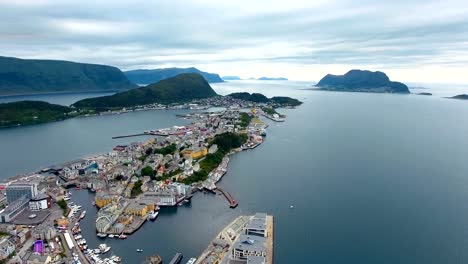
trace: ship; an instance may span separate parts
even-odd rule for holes
[[[120,239],[125,239],[128,237],[126,235],[122,234],[117,237]]]
[[[140,253],[143,252],[143,251],[144,250],[140,249],[135,250]]]
[[[107,234],[102,233],[98,233],[97,236],[101,238],[103,238],[107,237]]]

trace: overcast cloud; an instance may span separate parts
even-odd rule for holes
[[[114,65],[124,70],[140,68],[180,67],[195,66],[201,69],[226,75],[239,75],[243,77],[280,76],[303,80],[317,80],[328,72],[339,74],[353,68],[387,71],[392,79],[404,81],[468,83],[468,0],[435,1],[431,0],[361,1],[342,0],[332,1],[238,1],[168,1],[38,0],[0,0],[0,55],[27,58],[60,59]]]

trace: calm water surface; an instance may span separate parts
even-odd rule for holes
[[[163,210],[156,222],[148,222],[134,235],[125,241],[107,239],[114,253],[123,256],[125,263],[138,263],[148,255],[158,252],[167,262],[178,250],[184,254],[185,260],[199,254],[222,227],[238,215],[261,211],[273,214],[275,218],[275,263],[466,263],[468,259],[468,145],[468,133],[468,102],[427,96],[325,92],[302,90],[308,84],[288,82],[277,83],[231,82],[213,86],[217,92],[224,94],[234,91],[259,91],[268,95],[287,95],[301,99],[305,103],[296,109],[280,111],[288,116],[285,123],[270,123],[266,142],[254,150],[237,154],[232,157],[228,172],[220,184],[239,201],[240,206],[232,211],[222,196],[198,193],[188,205]],[[108,151],[120,141],[111,140],[111,136],[185,123],[187,120],[175,119],[175,111],[149,111],[112,116],[84,118],[35,126],[0,130],[1,176],[6,177],[91,153]],[[84,206],[89,213],[84,221],[84,236],[94,248],[103,241],[95,237],[93,214],[95,210],[90,203],[94,197],[85,191],[73,191],[73,199]],[[137,248],[145,249],[143,253],[136,253]]]

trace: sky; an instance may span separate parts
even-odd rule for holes
[[[113,65],[123,70],[194,66],[202,70],[227,75],[236,75],[244,78],[265,76],[276,77],[282,76],[290,79],[317,81],[327,73],[343,74],[352,69],[380,70],[386,72],[392,80],[412,82],[439,83],[468,83],[468,0],[395,0],[391,1],[351,0],[309,0],[305,1],[243,0],[230,1],[208,0],[134,1],[112,0],[0,0],[0,56],[41,59],[55,59]]]

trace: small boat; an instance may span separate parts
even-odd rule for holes
[[[103,238],[107,237],[107,234],[102,233],[98,233],[97,236],[101,238]]]
[[[120,239],[125,239],[128,237],[126,235],[122,234],[117,237]]]
[[[113,255],[113,256],[110,257],[110,261],[111,260],[115,262],[121,262],[121,258],[118,256]]]
[[[100,253],[103,254],[107,253],[111,248],[110,246],[107,246],[107,244],[100,244],[99,247]]]
[[[293,209],[295,207],[292,205],[290,205],[290,208]]]
[[[187,262],[186,264],[194,264],[195,263],[197,259],[195,258],[190,258]]]
[[[108,237],[110,238],[114,238],[114,234],[109,234]]]
[[[157,217],[159,213],[160,212],[151,211],[148,216],[148,219],[151,220],[155,220]]]
[[[143,252],[143,251],[144,250],[140,249],[135,250],[140,253]]]
[[[78,186],[74,188],[77,190],[81,190],[81,187]]]
[[[80,214],[79,218],[80,220],[84,218],[86,214],[86,211],[84,211]]]

